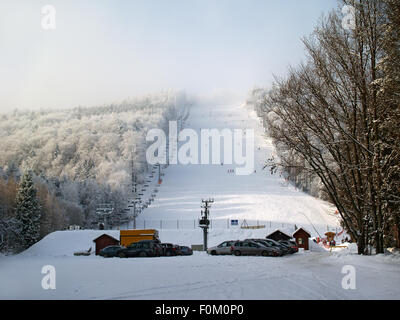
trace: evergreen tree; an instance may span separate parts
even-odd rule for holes
[[[40,221],[41,215],[39,202],[36,194],[37,194],[33,181],[32,173],[27,171],[23,176],[19,185],[16,197],[16,215],[22,226],[20,236],[20,242],[21,248],[25,249],[37,242],[40,238]]]

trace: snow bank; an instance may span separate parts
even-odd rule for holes
[[[86,250],[92,247],[91,252],[93,253],[95,249],[95,243],[92,241],[103,234],[107,234],[119,240],[119,230],[75,230],[73,231],[59,231],[49,234],[40,241],[20,254],[20,256],[51,256],[55,257],[60,256],[73,256],[74,252]]]
[[[316,243],[312,240],[310,240],[309,243],[309,247],[310,251],[319,252],[324,252],[328,251],[327,249],[323,247],[324,246]]]

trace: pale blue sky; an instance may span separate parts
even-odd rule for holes
[[[300,38],[311,33],[322,13],[338,6],[336,0],[165,0],[45,0],[0,0],[0,112],[17,108],[66,107],[101,104],[121,100],[128,97],[170,88],[181,89],[202,94],[223,90],[244,93],[256,85],[269,85],[273,74],[283,75],[290,64],[295,65],[305,57]],[[46,31],[41,28],[42,5],[52,4],[56,10],[56,30]]]

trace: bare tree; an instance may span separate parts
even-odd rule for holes
[[[367,245],[374,245],[377,253],[383,252],[388,226],[393,225],[388,204],[390,197],[392,202],[396,202],[394,191],[398,185],[393,185],[392,180],[399,172],[392,168],[398,157],[394,141],[387,133],[386,127],[394,128],[390,123],[394,121],[398,124],[398,104],[391,93],[391,105],[396,107],[389,108],[383,97],[390,97],[379,93],[383,86],[382,81],[386,72],[380,62],[386,56],[390,46],[396,44],[398,53],[398,33],[394,34],[391,23],[388,24],[388,4],[378,0],[352,1],[343,1],[355,8],[355,23],[353,31],[343,28],[340,12],[333,12],[321,22],[310,37],[303,40],[308,54],[308,61],[299,67],[290,69],[286,79],[277,79],[274,86],[267,96],[263,97],[263,110],[270,134],[280,150],[289,150],[280,161],[286,169],[299,167],[319,177],[330,199],[337,207],[346,229],[357,242],[359,254],[366,253]],[[392,39],[386,40],[380,36],[385,29],[390,30],[389,35]],[[388,140],[389,149],[383,143],[385,135]],[[391,59],[397,66],[399,60]],[[391,87],[399,88],[392,83]]]

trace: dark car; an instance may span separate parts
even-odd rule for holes
[[[180,254],[183,255],[192,255],[193,253],[192,249],[186,246],[180,246]]]
[[[246,241],[238,241],[234,243],[231,247],[231,253],[237,256],[246,255],[252,255],[273,256],[278,256],[280,252],[276,249],[272,247],[267,247],[263,244],[252,241],[244,240]]]
[[[267,239],[263,239],[272,245],[281,248],[281,250],[285,253],[283,254],[287,254],[291,253],[291,249],[287,246],[272,239],[266,238]]]
[[[124,248],[124,247],[117,245],[113,245],[104,248],[100,250],[99,255],[105,257],[116,257],[119,251]]]
[[[174,256],[179,255],[181,254],[180,250],[180,246],[169,243],[161,243],[160,245],[162,248],[162,255],[167,256]]]
[[[286,254],[286,250],[284,250],[281,246],[277,246],[273,243],[266,241],[266,239],[247,239],[255,242],[260,243],[265,246],[268,247],[270,247],[276,250],[277,254],[277,256],[282,256]]]
[[[158,257],[162,255],[163,248],[162,250],[162,248],[158,242],[153,240],[143,240],[136,243],[133,243],[129,245],[129,246],[118,251],[117,255],[122,258],[129,257]]]
[[[282,240],[278,242],[289,247],[291,251],[291,253],[295,253],[299,251],[299,250],[298,246],[295,241],[291,240]]]

